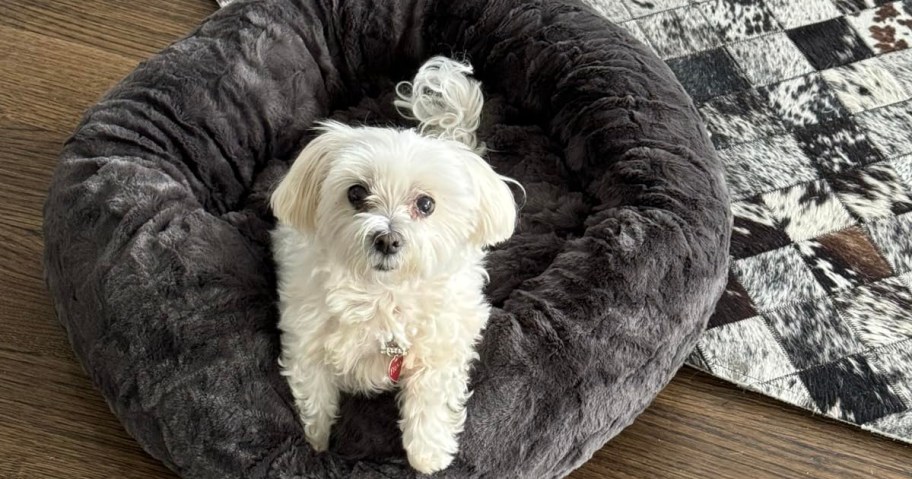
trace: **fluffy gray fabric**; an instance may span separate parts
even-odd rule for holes
[[[497,170],[521,181],[529,192],[516,237],[491,254],[489,296],[496,307],[480,349],[461,452],[444,477],[561,477],[580,465],[643,410],[672,376],[693,346],[725,283],[730,229],[728,198],[721,168],[692,105],[666,66],[627,34],[571,0],[356,0],[346,1],[244,1],[217,12],[194,33],[138,67],[88,113],[62,154],[45,208],[46,276],[59,316],[82,363],[128,431],[154,456],[185,477],[413,477],[401,452],[392,397],[347,398],[330,454],[315,455],[305,443],[286,385],[277,370],[276,296],[268,233],[274,222],[265,202],[270,189],[308,138],[313,121],[329,116],[348,122],[397,123],[391,103],[394,82],[411,77],[418,65],[433,54],[467,54],[487,92],[482,134]]]

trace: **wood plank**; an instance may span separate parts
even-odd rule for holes
[[[5,0],[4,5],[4,14],[0,19],[0,25],[10,26],[22,31],[79,44],[132,58],[146,57],[160,50],[177,39],[186,35],[204,18],[215,11],[215,1],[147,2],[128,0]]]
[[[71,132],[78,122],[85,109],[94,102],[109,88],[138,64],[138,59],[128,57],[39,34],[28,32],[5,26],[0,26],[0,73],[0,115],[19,124],[66,134]]]
[[[43,243],[41,236],[42,210],[50,176],[65,135],[48,130],[11,123],[3,118],[0,122],[0,194],[0,244],[5,245],[0,250],[0,295],[4,300],[0,305],[0,350],[27,352],[56,357],[73,358],[60,326],[54,318],[52,307],[44,283],[41,262]]]

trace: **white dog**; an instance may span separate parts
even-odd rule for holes
[[[412,83],[399,84],[397,106],[420,123],[417,130],[347,126],[333,122],[322,123],[321,134],[305,148],[270,198],[279,224],[272,237],[278,272],[282,342],[281,368],[291,387],[309,443],[319,452],[327,448],[332,424],[337,416],[340,391],[371,393],[398,388],[403,443],[411,466],[427,474],[448,467],[458,448],[457,437],[464,425],[470,363],[478,357],[473,348],[488,320],[490,308],[481,292],[487,277],[483,262],[486,248],[512,236],[517,210],[508,182],[516,182],[498,174],[479,156],[483,149],[474,136],[483,103],[479,82],[468,78],[472,67],[438,56],[423,65]]]

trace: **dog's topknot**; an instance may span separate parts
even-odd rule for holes
[[[420,68],[412,82],[402,82],[397,85],[395,105],[403,116],[418,121],[418,131],[424,135],[461,142],[480,155],[484,152],[484,145],[479,142],[476,136],[476,131],[479,125],[483,103],[483,99],[480,82],[469,77],[473,72],[471,65],[438,55],[430,59]]]

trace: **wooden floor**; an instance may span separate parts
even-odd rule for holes
[[[86,107],[141,60],[188,31],[214,9],[214,0],[0,0],[0,478],[172,478],[167,470],[145,454],[120,427],[75,360],[53,314],[41,277],[41,207],[57,151]],[[706,478],[727,477],[912,478],[912,448],[741,391],[693,370],[684,369],[644,415],[572,476],[576,478]]]

